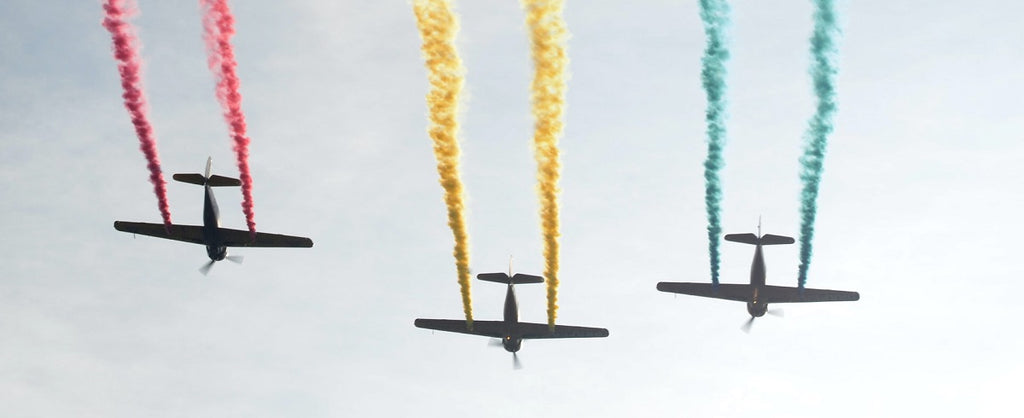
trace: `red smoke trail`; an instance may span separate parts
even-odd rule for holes
[[[168,230],[172,224],[166,190],[166,183],[162,174],[153,129],[148,120],[146,102],[142,89],[141,76],[141,59],[138,53],[138,41],[131,26],[126,20],[134,14],[136,8],[127,0],[105,0],[103,5],[106,15],[102,24],[112,35],[114,55],[117,61],[123,89],[124,104],[128,111],[140,142],[140,148],[147,160],[150,173],[150,181],[154,186],[154,191],[158,199],[158,204],[165,226]]]
[[[242,205],[250,234],[254,238],[256,233],[254,217],[252,191],[252,179],[248,162],[248,147],[251,139],[246,135],[246,122],[241,106],[240,82],[236,73],[236,63],[230,39],[234,34],[234,20],[226,0],[200,0],[200,5],[204,12],[203,22],[205,39],[208,55],[208,64],[217,79],[216,95],[224,110],[224,116],[230,128],[230,134],[234,142],[233,148],[237,155],[237,160],[242,186],[243,200]]]

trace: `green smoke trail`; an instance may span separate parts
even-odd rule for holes
[[[729,23],[729,6],[724,0],[700,0],[700,14],[703,24],[707,42],[702,61],[702,84],[707,96],[706,120],[708,153],[704,165],[706,213],[707,211],[711,277],[713,285],[717,286],[719,282],[721,219],[721,203],[722,195],[719,172],[724,164],[722,153],[726,137],[725,119],[726,63],[730,55],[727,47],[726,30]]]
[[[801,169],[800,176],[803,186],[801,198],[800,262],[798,274],[798,286],[802,289],[805,285],[812,252],[812,244],[817,207],[817,200],[828,136],[833,132],[833,119],[836,109],[835,77],[838,71],[836,39],[839,33],[833,0],[815,0],[814,25],[810,51],[813,61],[810,70],[817,99],[816,112],[810,121],[805,137],[804,151],[800,159]]]

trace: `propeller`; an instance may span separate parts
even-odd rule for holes
[[[746,322],[744,324],[741,328],[743,331],[749,334],[753,323],[756,317],[751,316],[751,318]],[[778,317],[784,317],[784,310],[780,309],[771,309],[767,310],[768,314]]]
[[[745,322],[743,326],[741,328],[744,332],[749,334],[750,331],[753,323],[755,319],[755,317],[751,316],[749,320]]]
[[[497,338],[491,338],[488,342],[488,346],[495,347],[504,347],[502,340]],[[513,368],[516,370],[522,369],[522,364],[520,361],[516,352],[513,352]]]
[[[208,275],[208,274],[210,270],[213,266],[215,262],[214,260],[210,260],[210,261],[202,265],[199,270],[203,275]]]
[[[203,275],[207,275],[210,271],[215,263],[214,259],[202,265],[199,270]],[[244,260],[244,256],[238,255],[229,255],[225,257],[228,260],[233,262],[237,264],[242,264]]]

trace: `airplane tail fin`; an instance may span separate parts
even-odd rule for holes
[[[228,177],[210,174],[212,161],[212,158],[208,158],[205,175],[196,173],[182,174],[173,174],[173,180],[203,186],[208,185],[212,187],[225,187],[240,186],[241,184],[240,180]]]
[[[728,234],[723,238],[728,241],[737,242],[753,245],[773,245],[792,244],[796,241],[791,237],[782,236],[778,235],[766,234],[760,237],[752,233],[747,233],[743,234]]]
[[[516,274],[510,277],[507,273],[482,273],[477,276],[478,280],[486,281],[509,284],[519,284],[540,283],[544,283],[544,278],[539,276],[523,274]]]

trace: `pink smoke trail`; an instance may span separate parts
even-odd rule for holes
[[[252,180],[248,159],[248,148],[250,140],[246,133],[246,122],[241,107],[240,83],[236,71],[237,64],[230,39],[234,34],[234,20],[226,0],[199,0],[204,13],[203,20],[204,32],[203,37],[207,48],[209,68],[213,71],[217,81],[216,95],[224,110],[224,116],[229,126],[231,136],[234,142],[233,148],[237,155],[237,160],[242,186],[243,200],[242,205],[250,233],[254,240],[256,231],[254,217],[252,190]]]
[[[153,185],[165,227],[169,230],[172,224],[166,190],[166,183],[162,175],[154,131],[147,117],[147,108],[140,75],[142,62],[138,52],[139,44],[133,28],[126,20],[136,13],[136,7],[127,0],[105,0],[103,7],[106,14],[102,24],[112,35],[114,56],[117,61],[123,89],[123,99],[140,142],[140,149],[145,155],[150,173],[150,181]]]

